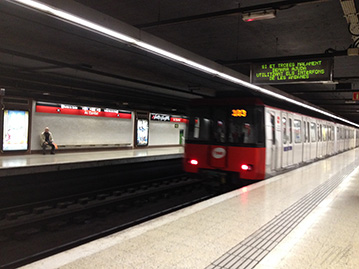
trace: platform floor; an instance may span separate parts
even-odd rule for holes
[[[94,151],[84,152],[64,153],[58,152],[54,155],[50,155],[49,150],[46,155],[38,154],[7,156],[0,156],[0,176],[7,176],[39,172],[57,171],[60,169],[68,169],[83,168],[97,166],[126,163],[140,161],[163,160],[173,158],[182,158],[184,150],[182,146],[175,146],[171,147],[165,147],[143,148],[131,149]]]
[[[285,268],[359,268],[359,171],[359,148],[335,156],[269,179],[214,198],[120,232],[23,267],[27,269],[52,268],[72,269],[87,268],[145,268],[183,269],[238,268],[258,268],[262,269]]]

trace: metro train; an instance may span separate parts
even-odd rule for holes
[[[359,143],[359,130],[354,127],[346,125],[320,114],[298,107],[283,105],[279,102],[274,103],[259,97],[246,97],[244,98],[212,98],[196,100],[191,107],[187,136],[185,145],[184,168],[186,172],[210,178],[220,178],[233,181],[245,181],[262,180],[289,169],[357,147]]]

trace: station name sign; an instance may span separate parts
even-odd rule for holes
[[[60,104],[46,103],[36,102],[36,112],[45,113],[61,114],[72,115],[84,116],[105,117],[116,118],[131,119],[131,112],[107,108],[89,107],[72,105],[64,104]]]
[[[315,83],[328,81],[332,81],[333,59],[331,58],[323,58],[321,59],[317,59],[281,61],[251,64],[251,83],[256,84],[277,84],[300,83]]]

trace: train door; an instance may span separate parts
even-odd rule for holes
[[[322,156],[325,157],[328,153],[327,154],[328,143],[327,130],[327,126],[323,121],[322,128]]]
[[[266,145],[266,174],[273,174],[279,168],[278,163],[279,154],[278,149],[278,142],[277,131],[278,125],[277,118],[276,111],[271,109],[266,108],[265,117],[265,123]]]
[[[226,146],[227,140],[227,128],[226,124],[227,122],[227,118],[226,111],[223,109],[215,108],[213,111],[213,139],[214,143],[209,148],[210,151],[209,156],[210,156],[209,163],[210,166],[216,168],[224,168],[227,166],[228,152],[228,147]]]
[[[332,123],[328,128],[328,153],[329,155],[333,155],[334,153],[334,146],[335,148],[334,141],[334,126]]]
[[[339,148],[338,137],[339,139],[338,132],[338,127],[336,124],[334,127],[334,154],[338,153],[339,152]]]
[[[303,147],[302,142],[303,144],[303,139],[302,134],[303,134],[302,130],[303,126],[302,117],[298,116],[294,116],[293,119],[293,125],[294,141],[293,148],[294,154],[294,158],[293,160],[294,164],[299,164],[301,161],[302,163],[303,155]]]
[[[282,112],[281,117],[282,115],[282,141],[281,146],[282,150],[282,161],[281,165],[283,168],[289,166],[293,164],[293,137],[292,126],[293,118],[292,114],[286,112]]]
[[[335,125],[333,125],[333,131],[332,135],[333,143],[333,154],[336,154],[338,151],[338,145],[337,130],[337,126]]]
[[[327,125],[327,141],[328,139],[327,146],[327,155],[332,155],[333,153],[332,154],[333,149],[332,132],[332,127],[331,125]]]
[[[317,140],[317,134],[316,127],[317,129],[316,123],[314,119],[311,119],[310,122],[310,130],[309,134],[310,144],[310,160],[314,160],[316,158],[317,144],[316,146]]]
[[[337,146],[338,152],[342,152],[344,147],[343,146],[342,131],[343,128],[340,126],[338,126],[337,129]]]
[[[350,131],[351,133],[351,147],[352,149],[355,148],[355,139],[354,130],[352,127]]]
[[[289,135],[288,140],[289,138],[288,143],[289,149],[290,149],[288,153],[288,165],[292,165],[294,162],[294,158],[293,141],[293,115],[289,113],[288,114],[288,129]]]
[[[309,122],[307,117],[303,117],[303,129],[302,127],[303,135],[303,161],[306,162],[309,160],[310,156],[310,150],[309,133]]]
[[[323,145],[322,138],[323,140],[322,135],[322,123],[321,121],[317,121],[317,158],[322,158],[323,156],[322,151]]]
[[[281,165],[283,168],[288,166],[288,158],[289,152],[292,152],[292,149],[290,149],[288,144],[289,140],[288,127],[289,122],[288,118],[288,114],[287,112],[283,112],[281,113],[282,119],[282,141],[281,145],[282,151],[282,161]]]
[[[349,146],[347,145],[349,144],[348,141],[349,141],[348,136],[348,129],[346,128],[344,128],[344,150],[348,150]]]
[[[353,131],[351,127],[349,130],[349,138],[350,144],[349,145],[349,149],[352,149],[353,147]]]

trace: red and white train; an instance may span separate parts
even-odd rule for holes
[[[293,112],[290,108],[281,106],[279,102],[273,105],[270,101],[264,101],[259,98],[250,97],[246,98],[224,98],[202,99],[195,102],[192,107],[190,115],[188,132],[185,147],[184,168],[186,172],[204,175],[209,177],[216,176],[230,178],[235,181],[242,180],[261,180],[285,170],[351,149],[359,145],[359,131],[354,127],[342,124],[328,117],[324,117],[309,111]]]

